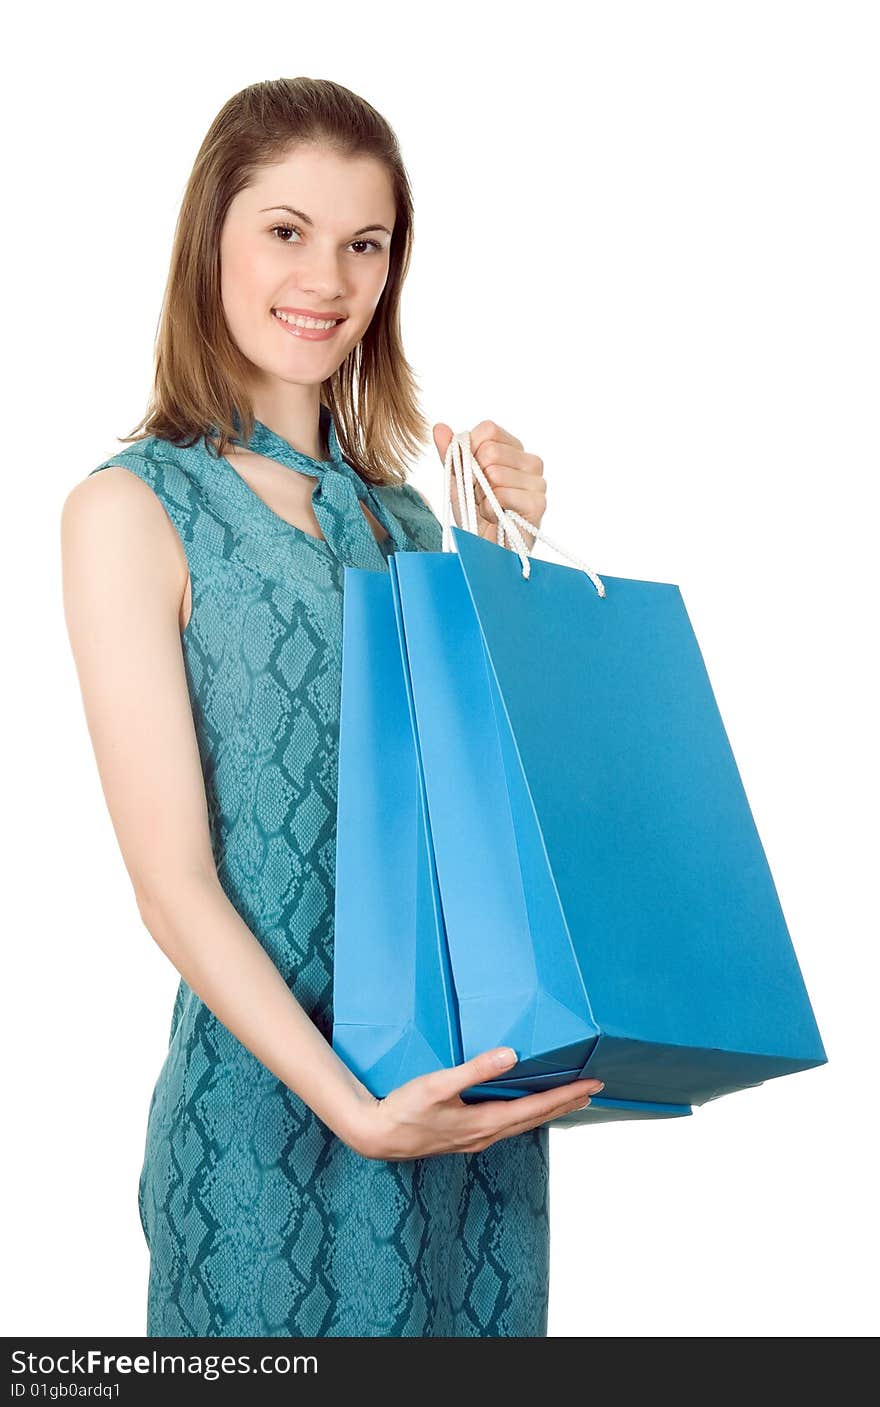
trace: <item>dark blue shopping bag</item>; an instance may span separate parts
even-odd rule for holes
[[[520,1061],[491,1090],[510,1095],[578,1078],[585,1071],[604,1080],[608,1112],[678,1113],[725,1093],[825,1062],[825,1054],[765,856],[680,591],[675,585],[604,576],[604,598],[582,571],[534,559],[526,580],[514,552],[454,528],[455,553],[394,554],[373,595],[392,597],[396,640],[384,655],[387,668],[399,657],[413,765],[433,904],[430,946],[441,978],[428,1001],[433,1014],[442,989],[451,1058],[466,1058],[500,1043],[514,1046]],[[363,672],[361,621],[344,639],[343,740]],[[346,814],[342,746],[337,874],[345,890],[354,835]],[[348,781],[363,796],[371,786],[362,755]],[[352,958],[343,915],[341,958],[347,973]],[[346,572],[346,611],[353,582],[365,573]],[[386,855],[385,875],[400,875],[400,864]],[[426,924],[420,924],[415,945],[424,952]],[[407,996],[415,1017],[417,984]],[[392,638],[385,608],[384,640]]]

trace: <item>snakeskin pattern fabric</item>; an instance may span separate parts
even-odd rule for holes
[[[169,1045],[149,1105],[137,1208],[150,1254],[147,1336],[545,1336],[547,1329],[549,1264],[548,1131],[545,1125],[475,1152],[400,1161],[366,1160],[345,1143],[230,1033],[181,978],[171,1014]],[[330,411],[321,405],[321,426],[331,453],[326,462],[304,456],[258,421],[248,447],[317,479],[312,500],[324,537],[320,539],[278,517],[204,436],[188,449],[154,437],[138,441],[97,466],[122,465],[148,484],[166,509],[187,554],[193,610],[180,639],[204,779],[214,859],[224,891],[328,1042],[332,1039],[333,917],[344,566],[387,570],[390,551],[440,551],[441,523],[411,485],[372,487],[343,459]],[[388,535],[378,544],[358,502],[366,502]],[[399,856],[387,855],[387,885],[392,895]]]

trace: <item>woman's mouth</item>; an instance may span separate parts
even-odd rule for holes
[[[272,316],[285,332],[301,339],[313,341],[321,341],[330,339],[337,329],[345,319],[341,318],[328,326],[329,319],[317,319],[273,309]]]

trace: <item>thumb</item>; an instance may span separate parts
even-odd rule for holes
[[[436,447],[441,460],[445,462],[446,454],[454,432],[450,426],[442,422],[439,422],[433,425],[433,436]]]
[[[441,1072],[435,1072],[430,1078],[442,1086],[444,1097],[450,1097],[468,1088],[472,1085],[484,1083],[511,1069],[516,1063],[518,1058],[516,1052],[508,1047],[499,1047],[481,1053],[467,1061]]]

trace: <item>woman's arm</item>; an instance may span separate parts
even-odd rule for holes
[[[347,1144],[367,1158],[402,1160],[450,1152],[471,1153],[583,1106],[598,1082],[586,1080],[513,1100],[463,1101],[460,1093],[500,1073],[495,1051],[483,1052],[458,1065],[417,1076],[379,1100],[346,1067],[294,997],[269,956],[230,903],[218,879],[211,849],[206,797],[184,668],[178,621],[188,572],[183,546],[160,500],[143,480],[122,466],[109,466],[72,489],[61,516],[65,615],[103,790],[144,924],[191,988],[240,1042],[306,1103]]]
[[[342,1062],[292,994],[274,963],[230,902],[219,881],[212,853],[204,784],[184,670],[179,621],[188,568],[182,544],[158,497],[135,474],[121,466],[110,466],[74,487],[64,504],[61,527],[64,607],[90,734],[109,811],[145,927],[182,976],[220,1021],[273,1073],[300,1096],[337,1135],[355,1147],[366,1108],[376,1100]]]

